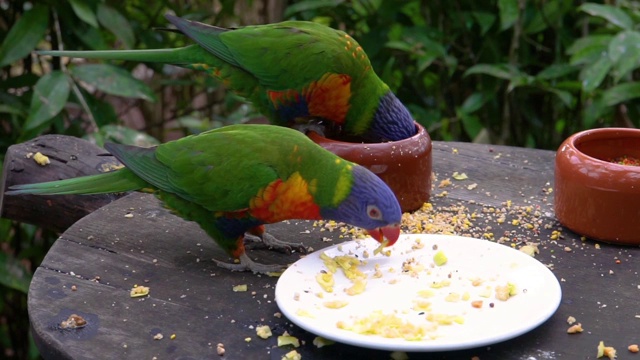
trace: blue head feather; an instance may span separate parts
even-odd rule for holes
[[[397,198],[388,186],[377,176],[362,166],[356,165],[353,168],[353,182],[350,194],[346,199],[335,208],[326,208],[321,210],[321,215],[326,219],[330,219],[343,222],[369,230],[396,224],[400,225],[402,214]],[[369,216],[369,211],[373,205],[380,211],[380,218],[373,218]]]
[[[383,141],[396,141],[408,138],[414,136],[417,130],[412,117],[408,110],[393,93],[390,91],[381,98],[378,108],[374,116],[370,131],[371,137],[379,139]]]

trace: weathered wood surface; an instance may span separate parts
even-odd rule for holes
[[[82,196],[73,195],[49,197],[24,195],[25,196],[6,196],[5,192],[8,187],[14,185],[50,181],[94,174],[107,171],[121,163],[104,150],[85,140],[74,137],[61,135],[44,135],[33,140],[10,146],[6,154],[0,185],[0,217],[33,224],[56,231],[63,231],[80,219],[88,214],[120,197],[125,194],[113,194]],[[34,155],[39,152],[49,158],[49,165],[40,165],[34,159]]]
[[[276,336],[286,330],[306,342],[298,350],[304,359],[389,359],[389,352],[373,350],[338,344],[317,349],[311,344],[314,336],[291,324],[287,319],[273,316],[279,311],[274,300],[274,289],[277,279],[248,273],[233,273],[217,268],[210,258],[227,258],[196,225],[179,219],[160,207],[153,196],[141,194],[131,194],[104,207],[77,222],[58,239],[36,272],[29,291],[29,310],[35,340],[46,359],[217,359],[216,344],[223,343],[227,352],[222,359],[280,359],[290,348],[277,348],[275,336],[264,341],[255,336],[255,325],[269,324]],[[554,274],[561,280],[563,299],[557,314],[537,329],[509,341],[482,348],[438,353],[410,354],[410,359],[469,359],[475,355],[482,359],[595,359],[598,342],[602,340],[618,349],[620,359],[630,357],[626,346],[640,342],[640,319],[636,318],[640,293],[637,260],[640,249],[603,244],[597,249],[593,240],[581,241],[578,235],[563,229],[564,240],[549,241],[551,229],[541,228],[539,233],[514,227],[509,221],[498,224],[480,216],[475,222],[482,225],[485,221],[497,238],[503,234],[541,243],[538,259],[545,264],[552,264]],[[553,186],[554,152],[507,147],[435,142],[433,157],[434,170],[437,175],[431,203],[444,207],[461,203],[480,214],[493,207],[501,207],[509,199],[513,205],[531,205],[540,211],[543,223],[554,223],[553,198],[547,191]],[[273,234],[287,241],[301,241],[317,249],[333,244],[320,241],[325,236],[339,242],[337,234],[324,232],[306,222],[290,222],[267,227]],[[61,331],[57,325],[74,312],[90,322],[85,328]],[[251,254],[262,261],[294,262],[299,254],[287,255],[257,250]],[[442,189],[437,188],[439,181],[450,176],[454,171],[465,172],[470,179]],[[568,335],[566,319],[571,314],[587,329],[582,334]],[[133,284],[150,286],[150,296],[136,299],[128,297]],[[249,292],[232,292],[232,285],[247,284]],[[152,339],[157,332],[165,335],[161,341]],[[471,182],[479,184],[473,191],[466,188]],[[437,196],[446,190],[448,196]]]

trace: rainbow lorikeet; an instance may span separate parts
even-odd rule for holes
[[[417,132],[411,114],[390,89],[375,73],[367,56],[360,45],[346,33],[314,22],[293,21],[231,29],[222,28],[184,19],[166,14],[167,19],[197,44],[181,48],[144,50],[84,51],[39,51],[40,54],[73,57],[167,63],[202,71],[223,81],[228,87],[249,100],[275,125],[292,126],[318,121],[327,125],[328,130],[335,129],[335,136],[356,137],[373,142],[401,140],[412,136]]]
[[[398,239],[400,231],[401,211],[396,197],[385,183],[364,167],[344,160],[317,145],[300,132],[286,127],[247,124],[223,127],[149,148],[112,144],[106,144],[105,148],[126,166],[118,170],[101,174],[42,183],[11,186],[7,195],[28,194],[52,195],[61,194],[96,194],[139,190],[152,192],[172,211],[186,220],[194,221],[230,255],[239,261],[238,265],[219,262],[219,265],[232,270],[250,270],[261,274],[283,269],[280,265],[267,265],[254,262],[245,254],[244,239],[245,233],[256,235],[271,246],[279,241],[264,231],[263,225],[290,219],[331,219],[367,229],[369,234],[383,245],[392,245]]]

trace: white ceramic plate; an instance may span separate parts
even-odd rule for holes
[[[391,256],[372,254],[379,244],[372,239],[351,241],[315,252],[294,263],[279,278],[275,292],[277,304],[286,317],[301,328],[328,339],[362,347],[394,351],[441,351],[479,347],[510,339],[534,329],[554,314],[561,300],[561,285],[549,269],[533,257],[507,246],[484,240],[455,236],[418,234],[402,236],[394,246],[385,250],[391,250]],[[335,273],[333,292],[326,292],[316,280],[316,275],[328,269],[319,255],[323,252],[332,257],[347,255],[366,261],[356,267],[367,276],[366,290],[356,295],[347,295],[344,290],[354,285],[339,268]],[[400,337],[387,337],[338,328],[338,321],[351,327],[360,319],[370,319],[377,310],[380,317],[392,315],[404,324],[403,329],[412,326],[423,329],[421,333],[410,331],[414,339],[410,340]],[[513,283],[515,294],[505,301],[496,299],[495,286],[505,286]],[[449,260],[442,266],[435,266],[433,256],[441,250]],[[429,314],[454,320],[450,326],[426,319]],[[325,306],[326,302],[347,302],[346,306],[336,309]],[[403,273],[403,263],[413,258],[412,269]],[[474,308],[471,301],[482,300],[482,307]],[[434,288],[432,284],[445,284],[449,286]],[[380,324],[377,329],[388,327]]]

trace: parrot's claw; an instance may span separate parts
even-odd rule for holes
[[[303,244],[287,242],[278,239],[272,235],[268,233],[264,232],[262,235],[258,236],[249,233],[245,234],[245,240],[251,241],[251,243],[245,245],[247,249],[263,248],[274,249],[290,255],[294,251],[304,254],[306,254],[308,250]]]
[[[297,124],[293,125],[293,128],[303,133],[303,134],[307,134],[309,132],[315,132],[324,137],[325,137],[326,131],[326,126],[320,123],[316,122],[307,122],[309,123],[305,123]]]
[[[277,276],[284,271],[287,267],[287,265],[275,264],[266,264],[258,263],[250,259],[246,253],[242,253],[239,257],[239,263],[229,263],[213,259],[217,266],[232,271],[250,271],[254,273],[267,275],[272,276]]]

